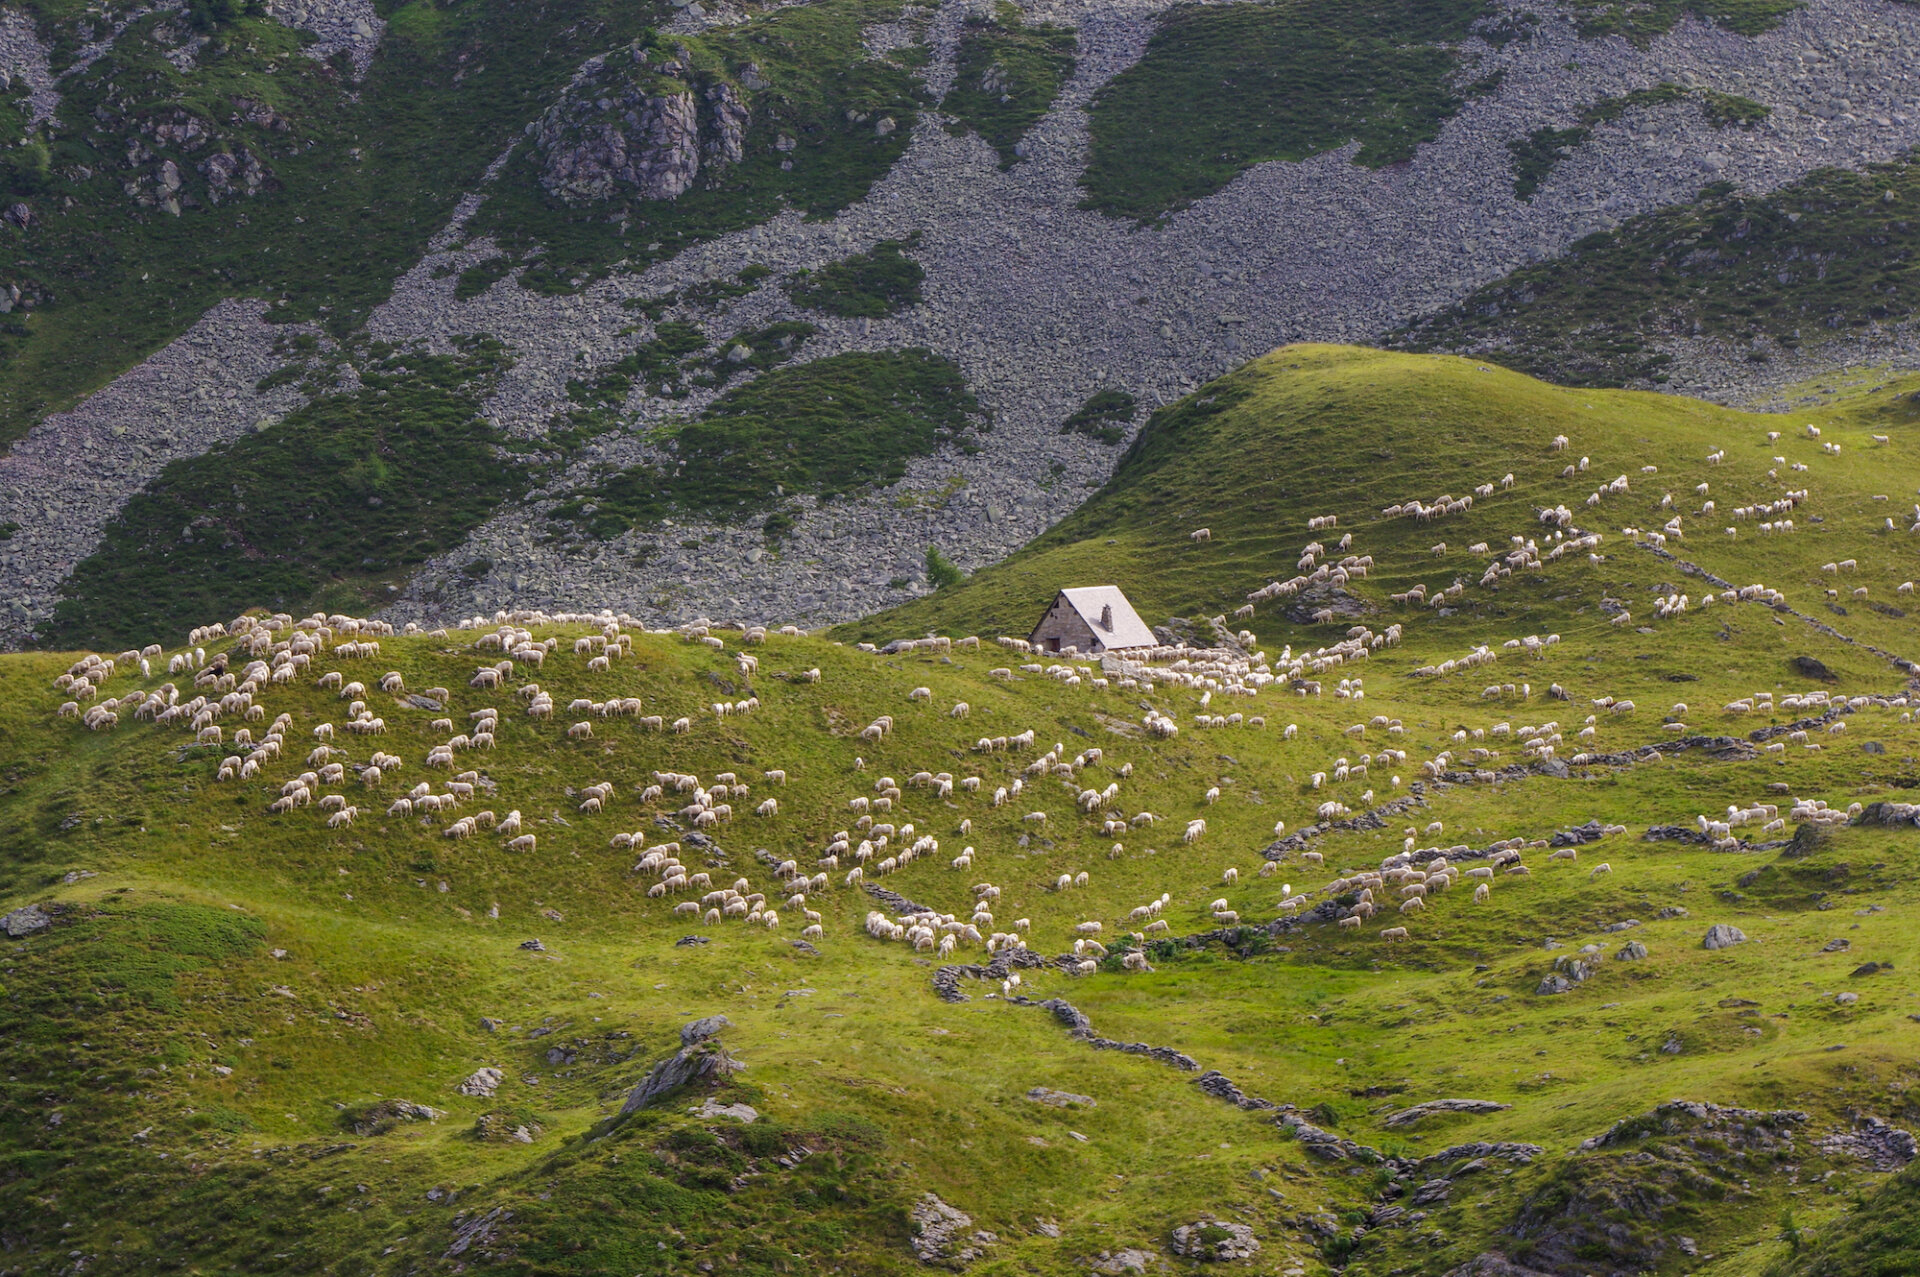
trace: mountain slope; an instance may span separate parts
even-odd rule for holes
[[[1111,472],[1113,447],[1062,425],[1103,392],[1157,409],[1259,350],[1296,340],[1377,340],[1625,219],[1688,203],[1715,180],[1760,199],[1819,168],[1891,162],[1920,140],[1905,66],[1920,16],[1895,0],[1576,6],[1511,13],[1476,2],[1415,11],[1393,0],[1287,7],[1035,6],[1021,17],[843,1],[777,9],[372,11],[332,1],[215,23],[146,14],[107,40],[84,14],[49,8],[2,46],[30,110],[14,155],[33,190],[5,234],[21,246],[5,385],[30,420],[151,349],[148,360],[70,411],[46,416],[0,460],[0,524],[19,524],[0,559],[0,634],[18,645],[45,631],[74,573],[126,531],[108,529],[166,470],[245,436],[288,450],[276,424],[376,343],[446,352],[456,339],[491,338],[514,363],[481,411],[527,474],[464,541],[382,574],[294,556],[283,573],[400,617],[596,597],[664,620],[752,605],[824,624],[915,595],[929,541],[967,568],[993,561],[1068,513]],[[849,495],[804,493],[769,510],[648,517],[629,527],[565,517],[605,484],[658,471],[680,431],[737,382],[779,364],[922,350],[951,363],[996,425],[992,449],[942,446]],[[919,296],[873,314],[818,309],[803,282],[908,240]],[[1212,158],[1177,186],[1124,181],[1145,203],[1118,205],[1112,174],[1169,149]],[[1514,189],[1515,152],[1584,129],[1566,157],[1533,155],[1525,198]],[[371,539],[354,560],[393,560]]]
[[[15,310],[0,350],[0,439],[11,443],[48,412],[63,408],[170,340],[221,298],[260,298],[281,322],[321,320],[340,333],[359,326],[497,156],[587,55],[643,28],[653,11],[632,6],[567,5],[563,10],[500,4],[469,6],[314,6],[304,11],[309,24],[343,15],[367,34],[345,46],[253,6],[201,6],[170,12],[47,3],[8,8],[8,18],[49,43],[59,106],[6,153],[6,194],[24,212],[10,226],[6,283],[34,298],[30,323]],[[95,21],[111,22],[112,37],[96,47]]]
[[[929,1262],[985,1274],[1196,1264],[1182,1249],[1258,1242],[1261,1268],[1366,1274],[1498,1271],[1496,1255],[1556,1277],[1608,1269],[1742,1275],[1847,1225],[1847,1208],[1910,1156],[1908,1099],[1913,809],[1892,807],[1914,782],[1910,670],[1862,642],[1900,633],[1847,595],[1844,618],[1821,608],[1821,579],[1881,592],[1904,551],[1867,522],[1874,484],[1912,440],[1869,399],[1834,410],[1820,439],[1774,443],[1810,469],[1765,479],[1764,418],[1646,394],[1565,391],[1465,361],[1306,346],[1276,352],[1163,416],[1085,520],[1126,499],[1158,543],[1037,545],[1025,562],[1096,563],[1148,605],[1289,575],[1308,540],[1350,533],[1375,570],[1324,603],[1369,609],[1329,627],[1260,612],[1236,647],[1081,673],[984,642],[873,652],[815,637],[524,615],[405,635],[335,617],[239,618],[106,667],[47,652],[0,656],[0,900],[8,911],[0,1224],[16,1272],[260,1265],[280,1271],[915,1272]],[[1742,503],[1805,487],[1793,534],[1670,539],[1667,552],[1775,586],[1821,627],[1762,601],[1704,603],[1700,580],[1612,531],[1700,481]],[[1516,485],[1418,528],[1372,514],[1400,477],[1367,447],[1415,456],[1423,503],[1511,455]],[[1543,562],[1437,608],[1394,604],[1384,593],[1480,573],[1472,555],[1431,542],[1501,532],[1536,540]],[[1568,501],[1618,468],[1633,478],[1603,502],[1599,564],[1551,550],[1535,505]],[[1431,869],[1421,907],[1394,912],[1412,881],[1367,886],[1381,913],[1349,928],[1361,870],[1405,863]],[[628,1094],[682,1049],[716,1069],[623,1116]],[[1016,593],[984,574],[935,600],[984,628]],[[873,935],[922,908],[955,915],[952,954]],[[242,694],[259,708],[157,722],[137,706]],[[779,917],[698,914],[739,878]],[[1709,844],[1696,822],[1773,802],[1785,828],[1754,817]],[[1027,947],[994,955],[959,931],[980,903],[979,934],[1018,933]],[[1646,586],[1668,579],[1693,605],[1659,618]],[[669,888],[649,850],[711,880]],[[316,800],[274,813],[272,804],[306,771]],[[260,749],[253,774],[221,778],[222,757]],[[1858,572],[1822,575],[1804,551],[1856,560]],[[1439,887],[1440,860],[1489,875]],[[1896,440],[1867,462],[1864,421]],[[1357,623],[1382,641],[1327,651]],[[1514,838],[1528,874],[1494,865]],[[251,659],[292,671],[255,681]],[[1744,939],[1707,949],[1716,924]]]
[[[1232,613],[1271,580],[1294,577],[1294,551],[1312,539],[1307,520],[1330,512],[1379,561],[1367,577],[1341,587],[1355,601],[1318,631],[1329,642],[1356,618],[1400,615],[1387,596],[1424,582],[1432,589],[1467,582],[1449,624],[1468,632],[1488,622],[1535,629],[1603,626],[1602,599],[1615,599],[1642,615],[1653,587],[1678,578],[1619,533],[1627,526],[1656,531],[1679,514],[1685,536],[1666,550],[1738,585],[1761,580],[1781,590],[1802,610],[1893,652],[1915,657],[1903,620],[1907,525],[1898,477],[1911,471],[1914,414],[1897,381],[1868,396],[1792,417],[1743,413],[1696,401],[1645,393],[1560,388],[1472,360],[1300,345],[1268,354],[1154,416],[1101,492],[1022,552],[910,605],[842,626],[836,634],[867,639],[976,629],[1024,636],[1058,587],[1119,581],[1149,622]],[[1603,534],[1602,564],[1568,563],[1548,580],[1518,576],[1486,589],[1476,584],[1516,535],[1538,536],[1536,511],[1565,505],[1583,530]],[[1863,601],[1835,601],[1844,623],[1826,605],[1835,577],[1819,569],[1863,538],[1882,548],[1845,586],[1870,591]],[[1811,496],[1791,535],[1762,535],[1756,519],[1731,513],[1804,486]],[[1382,514],[1385,507],[1466,495],[1511,473],[1515,484],[1480,498],[1471,510],[1429,520]],[[1260,600],[1250,626],[1273,617],[1303,625],[1325,601]],[[1624,473],[1628,489],[1589,507],[1586,498]],[[1560,471],[1586,457],[1590,468],[1564,478]],[[1202,525],[1213,533],[1206,545],[1187,538]],[[1564,453],[1546,447],[1558,434],[1572,441]]]

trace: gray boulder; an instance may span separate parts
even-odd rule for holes
[[[1709,950],[1718,950],[1728,948],[1746,942],[1748,938],[1739,929],[1728,924],[1714,924],[1708,929],[1703,940],[1703,947]]]
[[[691,1083],[705,1079],[718,1081],[744,1068],[714,1037],[730,1025],[724,1014],[700,1018],[681,1027],[681,1050],[657,1063],[635,1087],[621,1107],[622,1115],[645,1109],[668,1094]]]
[[[1038,1004],[1041,1008],[1051,1011],[1059,1022],[1067,1027],[1073,1034],[1091,1034],[1091,1020],[1071,1004],[1061,999],[1046,999]]]
[[[723,1013],[694,1020],[682,1026],[680,1032],[680,1039],[683,1047],[691,1046],[715,1036],[720,1032],[730,1026],[730,1021]]]
[[[456,1088],[460,1094],[472,1097],[483,1098],[491,1097],[506,1078],[502,1070],[489,1066],[483,1066],[475,1071]]]
[[[1391,1127],[1408,1125],[1430,1116],[1447,1113],[1483,1114],[1507,1110],[1512,1105],[1487,1100],[1456,1098],[1446,1098],[1421,1103],[1392,1114],[1384,1119],[1383,1126]]]
[[[1211,1262],[1218,1262],[1251,1259],[1260,1251],[1260,1245],[1251,1228],[1243,1224],[1217,1220],[1203,1220],[1173,1229],[1171,1248],[1175,1254],[1185,1258]]]
[[[354,1133],[363,1137],[383,1134],[402,1122],[423,1121],[434,1121],[445,1115],[443,1111],[404,1099],[400,1098],[380,1101],[355,1114],[348,1122]]]
[[[1061,1091],[1042,1086],[1032,1087],[1025,1095],[1031,1101],[1045,1105],[1060,1108],[1077,1107],[1090,1108],[1096,1106],[1096,1100],[1090,1096]]]
[[[49,928],[52,922],[51,916],[38,904],[32,904],[13,911],[0,918],[0,929],[10,939],[22,939]]]
[[[694,1115],[706,1120],[724,1116],[747,1125],[759,1119],[760,1113],[750,1105],[744,1103],[722,1104],[715,1098],[710,1096],[697,1108],[688,1111]]]
[[[1443,1277],[1549,1277],[1542,1271],[1515,1263],[1499,1252],[1485,1252],[1468,1261],[1449,1270]]]
[[[643,200],[673,200],[692,187],[704,168],[710,173],[741,162],[752,111],[736,85],[693,69],[684,48],[666,56],[659,50],[632,48],[614,53],[588,70],[530,130],[541,159],[541,185],[551,194],[574,206],[630,193]]]
[[[973,1220],[969,1215],[945,1202],[932,1192],[926,1192],[910,1211],[912,1227],[911,1246],[922,1263],[961,1268],[986,1254],[984,1249],[998,1240],[994,1233],[973,1229]]]

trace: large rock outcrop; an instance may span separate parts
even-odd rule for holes
[[[683,43],[670,52],[638,46],[616,53],[588,69],[535,126],[535,141],[541,157],[541,186],[568,204],[585,204],[628,195],[645,200],[673,200],[692,187],[704,167],[709,173],[743,161],[751,111],[738,86],[709,70],[696,67],[692,51]]]
[[[681,1027],[681,1050],[658,1062],[636,1086],[622,1106],[621,1114],[625,1115],[648,1107],[663,1097],[694,1081],[709,1078],[717,1081],[744,1067],[714,1037],[730,1025],[725,1015],[714,1015],[691,1022]]]

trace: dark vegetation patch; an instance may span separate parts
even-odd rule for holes
[[[1706,188],[1693,204],[1631,219],[1617,229],[1578,241],[1564,257],[1521,270],[1478,290],[1455,306],[1389,339],[1399,349],[1473,353],[1528,373],[1568,384],[1600,386],[1664,380],[1667,358],[1654,348],[1663,339],[1699,335],[1746,343],[1766,340],[1789,348],[1912,318],[1920,292],[1913,251],[1920,236],[1920,164],[1909,158],[1856,173],[1823,169],[1768,196],[1745,196],[1723,182]]]
[[[958,584],[964,580],[965,573],[942,553],[936,545],[928,545],[925,557],[925,569],[928,582],[935,590],[942,589]]]
[[[1019,157],[1016,149],[1027,131],[1045,115],[1072,70],[1078,41],[1072,28],[1043,24],[1026,25],[1017,6],[1003,2],[995,5],[992,18],[971,17],[962,29],[955,82],[941,106],[956,118],[957,128],[974,130],[999,154],[1002,169],[1011,167]]]
[[[30,230],[0,227],[0,282],[18,284],[34,301],[32,318],[0,316],[0,442],[19,436],[40,416],[75,402],[177,335],[222,297],[267,298],[277,320],[321,319],[340,333],[355,327],[420,253],[455,203],[587,57],[659,20],[668,6],[592,0],[560,7],[487,0],[442,7],[416,0],[382,8],[389,23],[365,80],[349,85],[344,58],[320,64],[297,52],[309,37],[240,6],[201,6],[215,17],[190,70],[178,70],[164,55],[190,32],[186,22],[161,13],[137,20],[89,70],[62,80],[58,124],[0,151],[0,195],[36,210]],[[245,151],[266,174],[256,194],[216,196],[201,168],[214,154]],[[35,8],[53,38],[56,73],[76,56],[88,14],[48,0]],[[179,216],[129,197],[124,184],[151,181],[169,159],[183,180]],[[470,290],[513,264],[498,258],[461,283]],[[157,126],[192,122],[193,138],[163,139]]]
[[[1694,99],[1699,101],[1705,118],[1715,127],[1750,126],[1767,118],[1771,108],[1749,99],[1708,90],[1692,91],[1670,82],[1600,100],[1581,112],[1578,125],[1567,129],[1541,128],[1507,144],[1513,160],[1515,197],[1528,201],[1557,164],[1591,138],[1593,127],[1619,120],[1629,109],[1656,106]]]
[[[1783,1221],[1783,1232],[1789,1243],[1789,1253],[1776,1260],[1765,1271],[1766,1277],[1820,1277],[1825,1274],[1845,1274],[1849,1277],[1904,1277],[1913,1272],[1920,1248],[1920,1166],[1909,1166],[1874,1189],[1860,1206],[1810,1238],[1788,1218]]]
[[[1123,390],[1109,388],[1096,393],[1062,424],[1061,433],[1081,433],[1109,445],[1118,443],[1124,438],[1127,424],[1134,418],[1138,403],[1131,394]]]
[[[763,372],[789,360],[798,354],[806,340],[819,331],[814,325],[799,321],[780,321],[762,328],[738,332],[707,365],[703,375],[695,379],[695,384],[706,386],[723,385],[737,373],[749,371]]]
[[[1690,1118],[1678,1105],[1663,1105],[1662,1109],[1619,1123],[1603,1148],[1582,1149],[1562,1162],[1522,1202],[1506,1232],[1519,1239],[1509,1252],[1516,1262],[1558,1274],[1601,1269],[1647,1271],[1683,1253],[1678,1238],[1708,1239],[1723,1224],[1722,1203],[1752,1196],[1753,1181],[1785,1180],[1788,1169],[1813,1152],[1795,1143],[1806,1132],[1789,1117],[1736,1111],[1734,1120]]]
[[[1735,126],[1748,127],[1764,121],[1772,112],[1769,106],[1743,96],[1702,89],[1698,94],[1707,122],[1718,128]]]
[[[767,1117],[748,1125],[692,1126],[645,1113],[620,1124],[603,1140],[573,1143],[550,1156],[509,1198],[512,1214],[495,1235],[504,1257],[497,1269],[514,1275],[713,1270],[769,1275],[810,1271],[804,1256],[833,1256],[853,1272],[903,1272],[909,1227],[894,1169],[884,1157],[884,1137],[866,1121],[825,1116],[801,1129],[782,1127]],[[565,1191],[547,1191],[547,1182],[558,1178]]]
[[[1103,87],[1091,103],[1092,154],[1083,182],[1086,208],[1149,222],[1216,192],[1249,166],[1268,160],[1299,160],[1358,141],[1357,162],[1373,168],[1411,159],[1418,144],[1433,140],[1463,102],[1452,82],[1460,63],[1453,49],[1491,9],[1484,0],[1307,0],[1293,4],[1182,5],[1164,14],[1143,58]]]
[[[656,395],[683,397],[688,392],[681,382],[681,359],[706,349],[709,343],[705,333],[695,325],[682,321],[666,321],[657,326],[653,337],[599,375],[594,397],[599,399],[624,398],[633,381],[641,381]]]
[[[750,294],[773,273],[769,267],[755,263],[743,268],[731,279],[722,278],[703,281],[660,295],[627,299],[622,304],[624,308],[644,314],[650,320],[658,324],[677,303],[704,308],[718,308],[733,299]]]
[[[503,254],[489,258],[462,271],[455,285],[455,297],[459,300],[469,300],[484,293],[496,283],[510,275],[515,265],[512,258]]]
[[[181,1009],[174,977],[247,956],[261,948],[266,928],[259,920],[240,912],[181,902],[153,902],[125,911],[69,914],[49,935],[45,960],[54,967],[69,1000],[98,1009],[140,1008],[175,1013]]]
[[[827,0],[693,38],[645,33],[635,45],[670,60],[684,46],[690,63],[716,87],[724,82],[750,110],[741,163],[703,168],[694,185],[674,199],[641,199],[630,187],[575,207],[549,194],[539,183],[544,158],[531,143],[519,148],[472,224],[473,233],[493,236],[524,269],[520,283],[535,291],[566,292],[622,262],[635,271],[697,243],[767,219],[790,207],[823,218],[860,199],[903,153],[920,105],[919,90],[904,60],[868,59],[860,36],[866,25],[897,15],[875,0]]]
[[[1582,36],[1589,38],[1618,34],[1643,47],[1655,37],[1671,30],[1684,17],[1692,17],[1750,37],[1772,29],[1789,13],[1802,7],[1802,0],[1568,0]]]
[[[889,352],[851,353],[772,371],[722,396],[699,418],[661,432],[657,439],[668,456],[661,461],[621,471],[557,507],[553,518],[574,523],[593,536],[609,538],[635,526],[654,523],[676,510],[718,520],[756,513],[791,495],[840,496],[903,478],[907,460],[986,427],[984,417],[955,364],[922,348]]]
[[[177,634],[210,616],[231,616],[254,605],[295,611],[330,606],[365,606],[392,579],[431,555],[455,547],[501,503],[523,490],[526,471],[502,458],[499,435],[477,411],[507,363],[497,343],[476,338],[455,356],[377,346],[359,367],[360,389],[324,396],[268,428],[201,456],[172,462],[108,525],[101,548],[75,568],[44,639],[51,647],[122,646]]]
[[[920,303],[924,269],[904,252],[917,241],[917,235],[906,241],[882,241],[869,251],[835,262],[814,272],[800,272],[786,285],[792,300],[809,309],[836,316],[879,318]]]
[[[571,406],[550,420],[545,443],[565,451],[621,427],[626,399],[637,383],[657,397],[682,399],[696,388],[717,388],[741,372],[763,372],[793,358],[818,328],[802,321],[785,321],[735,334],[714,348],[701,328],[681,320],[660,321],[652,337],[618,360],[595,370],[591,376],[570,379],[567,388]]]

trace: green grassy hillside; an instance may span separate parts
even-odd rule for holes
[[[1209,1245],[1251,1229],[1258,1273],[1440,1274],[1494,1252],[1541,1273],[1753,1274],[1842,1243],[1897,1161],[1856,1120],[1912,1123],[1916,833],[1911,824],[1747,823],[1723,847],[1645,834],[1755,804],[1896,802],[1918,781],[1907,672],[1861,643],[1900,652],[1907,630],[1850,595],[1890,600],[1910,550],[1874,529],[1912,431],[1857,404],[1822,417],[1822,443],[1763,437],[1791,423],[1645,395],[1563,391],[1469,362],[1305,346],[1278,351],[1158,418],[1106,493],[1022,557],[871,627],[895,635],[966,619],[987,641],[883,654],[813,636],[626,632],[628,651],[596,666],[590,624],[522,618],[554,650],[476,688],[498,624],[358,642],[344,623],[166,644],[148,673],[121,659],[83,707],[119,713],[98,731],[60,713],[72,654],[0,659],[0,904],[16,910],[0,976],[0,1227],[10,1271],[640,1273],[907,1273],[933,1261],[983,1274],[1081,1274],[1137,1248],[1184,1272],[1172,1230],[1195,1223]],[[1119,580],[1151,616],[1219,610],[1349,530],[1374,571],[1323,602],[1354,613],[1327,627],[1258,607],[1244,665],[1052,670],[993,643],[1056,584]],[[1668,549],[1741,583],[1764,580],[1827,630],[1756,601],[1700,606],[1701,582],[1618,534],[1704,481],[1730,506],[1807,488],[1792,535],[1726,537],[1691,515]],[[1339,927],[1357,889],[1333,884],[1408,847],[1474,869],[1513,838],[1530,873],[1434,889],[1426,907]],[[925,907],[967,920],[983,884],[999,889],[978,929],[1025,936],[1021,988],[940,968],[991,959],[970,940],[949,957],[868,933],[868,915]],[[1632,481],[1593,516],[1602,563],[1571,553],[1483,588],[1469,540],[1544,536],[1535,507],[1568,503],[1620,472]],[[719,1045],[744,1067],[623,1118],[622,1100],[695,1018],[719,1014]],[[251,659],[306,662],[217,721],[221,743],[135,713],[143,696],[221,696],[192,649],[239,680]],[[882,898],[819,859],[891,787],[893,838],[861,867]],[[1380,504],[1463,493],[1512,469],[1515,486],[1424,526],[1381,519]],[[774,926],[674,912],[742,878],[779,914]],[[242,727],[259,743],[280,720],[282,749],[246,778],[219,778]],[[1101,1041],[1168,1048],[1197,1069],[1072,1035],[1049,998],[1077,1007]],[[664,894],[646,851],[665,848],[712,884]],[[268,811],[290,780],[340,762],[315,805]],[[696,817],[661,773],[694,774],[732,814]],[[1467,579],[1452,608],[1400,607],[1387,595]],[[947,1243],[926,1234],[928,1192],[972,1218]],[[483,824],[462,839],[447,830],[482,811],[520,814],[525,844]],[[434,797],[475,786],[447,811],[387,811],[418,784]],[[1553,860],[1546,839],[1592,820],[1611,831]],[[427,761],[495,709],[494,743]],[[1329,657],[1354,624],[1401,641]],[[1690,592],[1688,611],[1656,620],[1653,586]],[[780,862],[827,879],[789,904]],[[457,1089],[482,1066],[501,1070],[491,1097]],[[1241,1107],[1204,1069],[1284,1111]],[[1712,924],[1738,927],[1745,943],[1704,949]],[[1484,1100],[1481,1111],[1407,1110],[1433,1100]],[[1326,802],[1352,810],[1349,827],[1317,829]],[[1429,672],[1485,643],[1491,662]],[[1811,467],[1766,479],[1773,450]],[[1072,952],[1094,922],[1107,956]],[[1032,748],[978,748],[1031,730]],[[1554,633],[1535,656],[1505,642]],[[1165,896],[1154,928],[1132,912]]]
[[[1028,547],[956,587],[840,628],[837,637],[869,639],[934,632],[1026,634],[1058,587],[1119,582],[1148,622],[1231,613],[1267,582],[1293,577],[1311,516],[1338,515],[1330,545],[1346,532],[1377,561],[1334,623],[1304,629],[1317,642],[1334,642],[1356,618],[1380,625],[1410,614],[1388,598],[1423,583],[1431,590],[1467,581],[1451,615],[1423,622],[1470,644],[1490,626],[1603,633],[1611,599],[1648,618],[1656,585],[1691,588],[1678,569],[1621,536],[1622,527],[1657,530],[1678,513],[1685,540],[1669,542],[1668,551],[1740,586],[1761,581],[1848,635],[1914,657],[1906,598],[1895,591],[1914,574],[1910,543],[1915,408],[1900,379],[1815,413],[1784,416],[1741,413],[1693,400],[1647,393],[1560,388],[1475,360],[1410,356],[1344,347],[1303,345],[1278,349],[1155,414],[1102,490]],[[1479,542],[1504,552],[1510,535],[1540,536],[1536,510],[1564,505],[1577,512],[1579,528],[1605,535],[1599,565],[1582,553],[1548,573],[1514,575],[1487,589],[1477,584],[1495,554],[1470,552]],[[1731,512],[1804,488],[1811,494],[1790,535],[1766,535]],[[1511,473],[1515,485],[1432,522],[1380,514],[1387,506],[1468,494]],[[1251,628],[1310,621],[1313,608],[1285,599],[1259,602]],[[1586,497],[1624,473],[1628,489],[1586,507]],[[1859,579],[1821,572],[1824,563],[1857,557]],[[1590,468],[1563,479],[1561,471],[1586,456]],[[1187,534],[1206,525],[1213,540],[1197,545]],[[1560,434],[1571,442],[1564,452],[1548,446]]]

